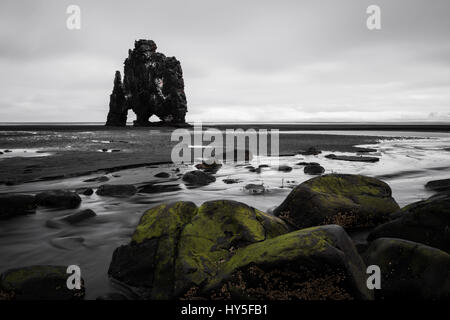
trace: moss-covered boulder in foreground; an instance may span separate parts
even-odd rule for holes
[[[377,227],[369,235],[368,240],[373,240],[384,237],[399,238],[421,243],[443,250],[450,254],[450,195],[446,194],[438,194],[426,200],[417,202],[404,207],[393,215],[393,220]]]
[[[386,183],[374,178],[359,175],[337,174],[330,174],[311,179],[294,188],[281,205],[275,210],[274,214],[285,220],[298,229],[327,224],[337,224],[349,229],[363,227],[372,227],[387,221],[390,214],[399,209],[398,205],[392,197],[391,189]]]
[[[143,216],[133,235],[131,243],[116,249],[109,270],[110,276],[115,280],[125,285],[141,297],[156,299],[168,299],[181,295],[185,289],[202,283],[207,279],[216,275],[220,266],[232,256],[236,250],[243,246],[277,236],[289,231],[283,221],[241,203],[233,201],[210,201],[197,208],[192,202],[178,202],[170,204],[164,204],[148,210]]]
[[[0,276],[0,299],[23,300],[76,300],[84,297],[85,291],[83,281],[80,289],[68,290],[66,282],[70,274],[66,273],[68,267],[62,266],[30,266],[25,268],[12,269],[5,272]]]
[[[433,300],[450,299],[450,255],[441,250],[417,243],[401,239],[387,238],[380,238],[373,242],[368,249],[366,253],[366,261],[367,265],[376,265],[380,267],[381,275],[381,289],[376,291],[376,299],[422,299]]]
[[[351,240],[342,227],[335,225],[329,225],[300,230],[261,242],[250,245],[237,251],[235,255],[224,264],[217,277],[210,280],[204,287],[194,288],[188,292],[187,298],[198,296],[215,299],[265,299],[275,300],[300,299],[304,300],[343,299],[372,299],[372,294],[366,287],[365,265],[356,250]]]

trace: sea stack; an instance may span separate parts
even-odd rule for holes
[[[113,90],[110,99],[109,110],[106,126],[126,126],[128,110],[132,110],[137,115],[133,126],[150,126],[149,118],[155,114],[163,124],[172,125],[185,125],[185,117],[187,110],[187,106],[182,69],[179,61],[174,57],[167,57],[163,54],[156,51],[157,47],[155,41],[142,39],[135,42],[133,50],[129,50],[129,54],[124,63],[124,74],[123,83],[120,71],[116,71]]]

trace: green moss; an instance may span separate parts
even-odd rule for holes
[[[147,239],[158,238],[165,235],[173,236],[180,232],[185,225],[190,222],[192,218],[196,213],[197,206],[191,202],[177,202],[170,204],[162,204],[147,211],[142,217],[132,237],[133,242],[140,243]]]
[[[35,278],[42,278],[50,274],[65,275],[65,269],[61,267],[51,266],[34,266],[32,267],[27,267],[18,269],[14,269],[5,274],[2,280],[1,286],[6,290],[13,290],[18,287],[23,283],[30,279]]]
[[[307,258],[324,251],[333,246],[333,241],[321,227],[314,227],[300,230],[283,235],[258,243],[253,244],[238,250],[234,256],[227,262],[225,263],[217,276],[209,282],[205,289],[207,291],[212,288],[215,287],[225,279],[238,270],[249,265],[258,265],[263,264],[268,265],[273,264],[277,264],[281,265],[296,260],[300,256]]]
[[[198,209],[198,213],[184,229],[181,235],[179,243],[179,251],[176,270],[179,281],[176,286],[181,290],[192,283],[198,285],[207,278],[214,276],[226,261],[241,247],[254,243],[263,241],[267,238],[271,238],[287,232],[288,228],[280,219],[272,217],[245,204],[233,201],[220,200],[205,203]]]
[[[346,195],[362,194],[379,197],[384,194],[383,190],[387,185],[376,179],[368,177],[355,175],[356,176],[340,175],[326,175],[320,177],[314,178],[305,183],[310,186],[311,190],[320,193],[330,193],[338,195]]]

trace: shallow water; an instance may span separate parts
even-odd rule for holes
[[[255,158],[250,164],[255,166],[277,162],[294,167],[291,172],[279,172],[275,166],[264,168],[260,174],[250,172],[244,165],[226,164],[215,174],[217,181],[205,187],[190,188],[183,184],[179,176],[184,172],[193,170],[193,166],[180,166],[168,165],[150,166],[119,171],[105,175],[110,179],[108,183],[120,184],[129,183],[142,187],[149,185],[146,193],[140,193],[130,198],[123,199],[97,196],[82,196],[82,206],[75,210],[60,210],[38,209],[36,214],[0,222],[0,271],[14,267],[37,264],[80,265],[87,289],[87,298],[94,298],[101,294],[116,290],[111,285],[107,277],[107,271],[113,251],[119,245],[128,243],[141,215],[145,210],[163,202],[176,201],[192,201],[199,205],[205,201],[216,199],[230,199],[244,202],[261,210],[269,212],[283,201],[292,187],[312,177],[303,173],[303,167],[295,164],[301,161],[308,162],[318,162],[326,169],[326,173],[345,173],[360,174],[377,177],[387,182],[392,188],[394,197],[401,206],[427,197],[432,194],[423,187],[428,180],[450,178],[450,152],[443,149],[450,148],[450,134],[430,134],[426,136],[421,132],[416,139],[410,134],[403,135],[409,139],[382,140],[378,144],[362,146],[378,149],[368,155],[381,157],[378,163],[347,162],[328,159],[324,157],[328,152],[315,156],[288,156],[277,159],[265,158]],[[35,193],[42,190],[85,187],[96,188],[103,183],[82,181],[103,175],[97,174],[67,179],[29,183],[12,186],[0,186],[0,193],[11,192],[24,192]],[[93,209],[97,213],[96,217],[74,226],[66,225],[58,229],[46,227],[46,221],[87,208]],[[264,194],[252,194],[244,190],[244,186],[249,183],[262,184],[268,189]],[[158,179],[153,176],[160,172],[168,172],[172,176],[167,179]],[[222,180],[227,178],[240,179],[238,184],[225,184]],[[355,155],[348,153],[337,153],[345,155]],[[396,131],[395,136],[401,135]]]

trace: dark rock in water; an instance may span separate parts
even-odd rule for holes
[[[198,169],[206,172],[215,173],[222,167],[222,164],[214,162],[209,164],[210,163],[203,162],[194,166]]]
[[[381,271],[381,290],[375,290],[376,298],[398,300],[399,298],[406,299],[431,300],[450,300],[450,255],[441,250],[417,243],[400,239],[388,238],[380,238],[373,242],[368,249],[365,256],[367,265],[378,265]]]
[[[170,174],[166,172],[162,172],[155,174],[154,177],[159,178],[169,178],[170,176]]]
[[[325,224],[337,224],[349,229],[376,226],[388,220],[390,214],[398,210],[399,206],[392,197],[391,189],[386,183],[374,178],[358,175],[336,174],[330,174],[311,179],[295,187],[284,201],[275,211],[275,215],[286,220],[298,229]]]
[[[187,110],[187,103],[184,89],[184,85],[182,69],[179,61],[174,57],[166,57],[164,54],[156,52],[157,46],[152,40],[141,40],[135,41],[134,50],[129,50],[129,54],[124,63],[124,80],[122,84],[120,72],[116,71],[113,91],[110,97],[110,109],[106,125],[109,126],[126,126],[127,113],[130,108],[136,115],[135,126],[146,126],[150,125],[149,119],[153,114],[160,118],[164,123],[173,124],[184,124]]]
[[[96,300],[107,300],[116,301],[125,300],[129,300],[126,296],[120,293],[112,292],[114,293],[108,293],[104,295],[97,297]]]
[[[186,182],[187,184],[196,185],[206,185],[208,184],[216,181],[216,178],[213,176],[200,170],[195,170],[197,171],[191,171],[184,174],[182,180]]]
[[[78,223],[85,220],[96,216],[96,214],[93,210],[89,209],[86,209],[73,214],[72,214],[62,218],[61,220],[69,223],[72,224]]]
[[[320,164],[316,162],[300,162],[295,165],[306,166],[311,165],[315,165],[319,166]]]
[[[226,184],[234,184],[239,183],[242,181],[239,179],[223,179],[222,181]]]
[[[304,172],[305,174],[314,175],[320,175],[324,173],[325,171],[325,170],[322,166],[318,165],[308,165],[304,167]]]
[[[221,200],[208,202],[197,208],[193,202],[179,202],[168,204],[163,204],[147,211],[142,217],[134,233],[130,244],[117,248],[114,253],[108,273],[113,279],[122,283],[135,293],[144,298],[159,299],[170,299],[182,296],[193,286],[204,283],[233,255],[234,251],[249,244],[269,239],[288,232],[287,226],[280,219],[266,214],[239,202]]]
[[[83,237],[59,237],[50,240],[50,244],[57,248],[67,250],[71,250],[76,249],[82,246],[85,240]]]
[[[36,197],[37,204],[40,206],[52,208],[65,208],[69,209],[78,207],[81,202],[80,196],[76,193],[71,191],[63,190],[55,190],[53,191],[45,191],[37,194]]]
[[[334,160],[350,161],[355,162],[366,162],[371,163],[378,162],[380,159],[377,157],[354,156],[352,156],[338,155],[330,154],[325,156],[326,158]]]
[[[377,149],[369,148],[364,148],[358,147],[356,151],[359,153],[370,153],[379,151]]]
[[[0,275],[0,296],[13,300],[78,300],[84,297],[85,292],[83,279],[81,279],[81,288],[72,290],[68,289],[66,283],[70,274],[66,273],[68,266],[31,266],[15,269],[11,269]]]
[[[3,153],[11,153],[12,151],[7,149],[3,151],[5,152]]]
[[[366,282],[365,265],[343,228],[335,225],[330,225],[306,229],[286,234],[264,241],[251,244],[237,251],[220,269],[216,277],[209,279],[205,286],[198,291],[199,296],[207,298],[242,300],[372,300],[374,294],[367,289]]]
[[[316,155],[321,154],[321,151],[317,149],[314,147],[310,147],[306,150],[303,150],[298,152],[299,154],[304,155]]]
[[[76,192],[79,194],[82,194],[88,196],[92,195],[94,192],[92,188],[78,188],[77,190],[76,188]]]
[[[3,155],[4,153],[0,151],[0,155]]]
[[[266,189],[264,185],[262,184],[248,184],[243,188],[253,194],[261,194],[266,192]]]
[[[271,166],[266,164],[262,164],[257,167],[259,168],[268,168]]]
[[[152,194],[169,192],[173,192],[181,190],[181,187],[177,184],[148,184],[139,189],[139,193],[143,193]]]
[[[101,196],[120,197],[130,197],[136,194],[137,192],[137,188],[133,185],[119,185],[105,184],[107,185],[103,185],[98,188],[96,194]]]
[[[431,190],[440,192],[445,191],[450,191],[450,179],[442,179],[444,180],[439,180],[429,181],[425,186],[426,188]]]
[[[292,171],[292,167],[285,165],[281,165],[277,167],[278,171],[287,172],[288,172]]]
[[[426,200],[417,202],[409,205],[401,209],[392,216],[393,220],[377,227],[368,235],[368,240],[372,241],[378,238],[390,237],[391,238],[399,238],[421,243],[429,246],[438,248],[449,253],[450,253],[450,195],[442,194],[438,194]]]
[[[35,213],[36,207],[36,201],[35,197],[31,195],[13,194],[5,194],[0,196],[0,220],[8,219],[17,216]]]
[[[106,176],[99,176],[101,177],[97,177],[85,180],[82,182],[105,182],[109,181],[109,178]]]

